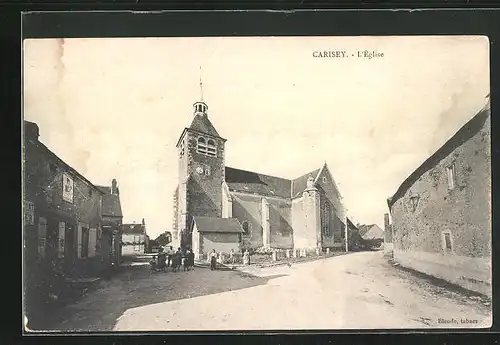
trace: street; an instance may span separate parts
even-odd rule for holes
[[[147,267],[131,268],[108,281],[103,281],[97,289],[89,293],[81,301],[65,308],[55,316],[50,329],[61,331],[161,331],[206,330],[361,329],[420,328],[489,327],[491,322],[490,302],[438,282],[432,282],[425,278],[392,265],[382,252],[359,252],[305,263],[265,268],[251,266],[241,271],[229,270],[211,271],[202,267],[188,272],[149,274]]]

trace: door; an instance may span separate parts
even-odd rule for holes
[[[66,223],[65,230],[65,234],[64,259],[65,269],[67,272],[71,271],[74,264],[75,258],[75,225],[68,223]]]

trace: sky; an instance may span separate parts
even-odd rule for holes
[[[389,37],[275,37],[34,39],[24,41],[24,119],[38,123],[40,130],[40,141],[94,184],[109,185],[114,177],[118,182],[125,223],[145,221],[148,234],[152,237],[172,228],[174,190],[178,182],[178,167],[176,143],[184,128],[189,126],[193,117],[193,103],[200,99],[200,75],[203,81],[203,97],[208,106],[208,116],[221,136],[226,139],[226,166],[292,179],[319,168],[326,162],[342,194],[349,218],[355,223],[383,225],[384,213],[388,212],[386,201],[409,175],[484,106],[489,89],[489,42],[486,37],[472,36]],[[347,51],[348,58],[317,58],[315,51],[338,51]],[[357,53],[367,50],[384,54],[378,58],[358,58]]]

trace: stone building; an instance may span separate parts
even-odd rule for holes
[[[35,123],[24,121],[23,176],[23,208],[24,222],[23,231],[24,251],[23,273],[27,306],[32,306],[40,302],[50,294],[57,295],[65,291],[61,290],[70,283],[86,278],[97,277],[110,267],[111,244],[108,240],[109,236],[107,230],[102,228],[102,204],[103,192],[39,141],[39,127]]]
[[[490,110],[489,103],[403,182],[393,197],[387,199],[392,221],[392,230],[394,253],[394,259],[402,265],[451,282],[484,294],[491,295],[491,229],[491,167]]]
[[[116,179],[112,179],[111,186],[95,186],[100,189],[103,194],[102,203],[102,215],[103,221],[102,228],[108,230],[107,232],[109,237],[108,240],[111,244],[112,250],[112,260],[115,265],[119,266],[122,251],[121,247],[122,237],[122,226],[123,216],[121,206],[119,191]]]
[[[129,224],[122,224],[122,256],[131,256],[144,254],[149,246],[149,236],[147,235],[145,222],[144,217],[139,225],[135,223]]]
[[[221,218],[238,220],[242,231],[241,236],[230,235],[226,236],[234,241],[238,240],[239,249],[274,248],[318,249],[333,248],[345,248],[345,233],[346,215],[341,195],[326,163],[317,169],[294,179],[288,179],[227,167],[225,160],[225,139],[219,135],[207,116],[207,105],[203,102],[195,102],[194,107],[194,117],[190,126],[184,129],[177,143],[179,166],[179,183],[174,194],[173,243],[177,246],[210,249],[197,243],[193,244],[192,232],[196,222],[196,217],[209,217],[214,219],[210,224],[219,224]],[[237,222],[230,220],[220,226],[231,234],[237,233]]]

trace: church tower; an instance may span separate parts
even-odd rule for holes
[[[208,117],[208,106],[203,100],[203,93],[200,101],[194,103],[193,119],[191,125],[184,129],[177,143],[179,166],[179,182],[177,198],[177,225],[173,235],[173,245],[180,247],[190,246],[190,227],[193,216],[222,217],[222,184],[224,180],[225,164],[224,156],[226,139],[222,138],[215,129]],[[200,79],[200,89],[202,84]]]

